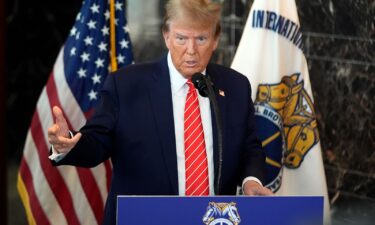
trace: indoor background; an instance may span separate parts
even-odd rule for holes
[[[375,0],[296,0],[301,27],[304,37],[304,45],[318,118],[320,135],[332,214],[332,225],[351,224],[374,224],[375,218],[375,6]],[[5,0],[6,40],[5,48],[6,110],[7,182],[8,214],[8,224],[26,224],[25,214],[16,189],[17,172],[28,127],[40,93],[48,78],[58,53],[67,36],[81,5],[80,0],[56,0],[52,1],[34,0]],[[135,62],[143,62],[158,58],[166,52],[160,30],[162,20],[164,0],[127,0],[128,18]],[[213,61],[230,66],[253,0],[225,0],[222,21],[223,29],[219,48],[213,57]]]

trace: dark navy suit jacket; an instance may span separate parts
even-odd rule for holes
[[[65,164],[92,168],[110,157],[113,164],[113,174],[110,191],[106,204],[104,224],[114,225],[116,218],[116,195],[178,195],[177,161],[170,79],[166,56],[158,62],[144,64],[132,65],[118,71],[108,77],[102,90],[100,99],[93,116],[81,130],[83,136],[72,151],[63,159],[56,164],[60,165]],[[216,88],[222,90],[225,96],[217,95],[218,104],[221,111],[223,130],[223,153],[221,195],[234,195],[237,187],[246,176],[254,176],[263,181],[264,176],[264,155],[261,146],[254,132],[254,110],[251,98],[251,90],[249,82],[246,77],[231,69],[219,65],[209,64],[205,72],[211,78]],[[214,150],[214,166],[216,171],[218,163],[217,130],[212,109],[212,114]]]

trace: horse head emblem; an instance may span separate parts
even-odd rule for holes
[[[305,155],[319,140],[317,128],[317,123],[312,101],[308,94],[304,88],[304,81],[298,81],[299,75],[301,75],[296,73],[289,76],[284,76],[279,84],[259,84],[255,102],[261,105],[267,105],[278,113],[282,118],[283,125],[286,142],[286,151],[284,155],[284,162],[287,167],[292,168],[298,168],[301,164]],[[268,139],[267,141],[263,143],[269,143]]]
[[[207,225],[213,225],[217,224],[226,225],[238,225],[241,221],[238,211],[236,207],[236,203],[232,202],[228,203],[220,203],[210,202],[208,206],[205,214],[202,219],[203,223]]]

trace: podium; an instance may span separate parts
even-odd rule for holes
[[[166,196],[118,196],[117,203],[117,224],[120,225],[217,225],[316,225],[323,225],[323,196],[283,196],[261,197],[237,196],[216,196],[194,197]]]

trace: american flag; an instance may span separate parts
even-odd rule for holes
[[[105,0],[85,0],[67,39],[58,56],[48,81],[39,98],[27,136],[18,176],[18,190],[24,205],[29,224],[67,224],[71,225],[82,224],[101,224],[104,206],[108,192],[111,176],[111,163],[107,161],[94,168],[90,169],[68,166],[53,167],[49,161],[49,147],[47,133],[47,129],[55,122],[51,110],[53,106],[59,106],[63,111],[72,130],[78,130],[84,125],[99,97],[98,93],[106,77],[110,71],[110,19],[109,2]],[[133,62],[130,40],[125,15],[125,1],[116,0],[114,5],[115,11],[116,57],[118,68]]]

